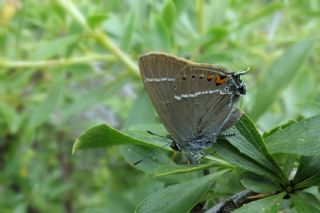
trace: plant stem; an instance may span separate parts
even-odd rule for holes
[[[52,60],[34,61],[9,61],[1,60],[0,58],[0,68],[7,68],[5,69],[12,68],[31,68],[46,67],[63,66],[67,66],[71,65],[76,64],[91,62],[95,60],[108,61],[116,59],[111,55],[89,55],[89,56],[66,59],[65,58]]]
[[[197,19],[198,31],[201,36],[204,32],[204,21],[203,17],[204,11],[203,12],[204,4],[203,0],[197,0],[196,3],[196,13]]]
[[[114,55],[122,62],[126,65],[129,70],[136,76],[140,76],[138,68],[135,62],[125,53],[119,48],[113,42],[104,32],[97,30],[90,29],[90,28],[87,23],[85,18],[83,15],[73,3],[71,0],[58,0],[59,4],[81,25],[88,31],[89,31],[96,40],[100,44],[107,49]]]
[[[130,71],[132,71],[135,75],[140,76],[138,68],[135,62],[126,54],[113,43],[110,38],[103,33],[102,32],[98,32],[94,35],[96,39],[102,46],[103,46],[108,49],[118,58],[128,67]]]

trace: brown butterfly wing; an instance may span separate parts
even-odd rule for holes
[[[166,128],[172,138],[177,141],[183,141],[186,139],[184,133],[181,129],[177,128],[177,124],[175,118],[179,113],[175,104],[174,94],[175,84],[175,77],[184,67],[188,65],[188,62],[182,59],[179,59],[175,57],[160,53],[151,53],[143,55],[139,58],[139,67],[144,84],[151,100],[162,122]]]
[[[231,73],[227,72],[224,68],[212,65],[193,63],[183,69],[176,77],[175,99],[177,100],[176,106],[178,109],[184,120],[175,119],[181,123],[187,120],[188,124],[187,126],[190,139],[198,138],[198,136],[205,135],[219,134],[234,121],[233,117],[238,115],[231,117],[234,110],[234,104],[237,99],[230,94],[224,94],[224,84],[217,84],[216,79],[223,75],[226,78],[225,83],[229,77],[230,79]]]
[[[218,92],[213,92],[223,89],[223,85],[215,85],[215,78],[220,75],[228,76],[232,74],[226,72],[224,68],[211,65],[194,63],[172,56],[160,53],[149,53],[140,57],[139,62],[139,67],[143,81],[149,95],[162,122],[173,139],[179,143],[182,143],[188,140],[192,140],[201,135],[216,133],[217,134],[229,127],[238,119],[239,113],[232,113],[234,103],[230,105],[231,95],[222,95]]]

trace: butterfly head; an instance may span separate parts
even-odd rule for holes
[[[246,93],[246,87],[245,83],[240,79],[241,75],[243,75],[247,73],[247,71],[242,71],[244,72],[234,73],[233,73],[231,77],[232,77],[232,80],[234,84],[235,94],[238,95],[245,95]]]

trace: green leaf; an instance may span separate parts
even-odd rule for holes
[[[161,13],[161,17],[165,25],[168,30],[172,31],[173,26],[175,21],[175,14],[176,16],[175,6],[174,2],[171,0],[166,0],[164,7]]]
[[[54,39],[56,40],[41,43],[37,50],[32,54],[32,58],[35,60],[39,60],[48,59],[56,56],[60,54],[65,54],[68,50],[69,47],[73,45],[79,41],[79,36],[77,35],[71,35],[62,38]]]
[[[296,174],[293,180],[292,179],[293,184],[295,184],[294,188],[297,189],[301,188],[305,188],[313,186],[320,184],[320,157],[312,157],[302,156],[300,160],[300,163]]]
[[[152,20],[151,28],[152,26],[151,33],[151,44],[153,48],[154,51],[163,51],[170,52],[172,43],[171,42],[171,37],[169,31],[164,22],[162,18],[158,16],[154,17]]]
[[[175,165],[175,164],[171,166],[170,165],[160,166],[157,168],[156,169],[154,175],[156,177],[170,175],[175,174],[186,173],[195,171],[202,170],[216,166],[216,164],[215,163],[211,163],[209,164],[205,164],[187,165]]]
[[[103,148],[113,146],[113,145],[130,144],[140,145],[153,148],[158,146],[156,144],[137,139],[136,139],[117,130],[105,124],[101,124],[99,125],[98,125],[88,129],[81,134],[76,140],[74,145],[73,146],[72,153],[74,153],[78,150],[80,149]]]
[[[244,187],[252,191],[259,193],[271,193],[275,192],[280,191],[282,190],[280,186],[269,179],[265,177],[253,173],[247,172],[243,175],[241,182]]]
[[[5,122],[7,125],[10,132],[11,133],[15,133],[18,131],[23,119],[21,115],[19,117],[19,115],[15,108],[11,106],[9,106],[4,102],[2,103],[0,103],[0,116],[2,121],[0,122]]]
[[[237,149],[233,146],[227,141],[223,140],[219,141],[213,145],[213,149],[217,152],[220,157],[232,164],[247,171],[250,171],[254,173],[258,174],[262,176],[265,176],[274,180],[280,182],[279,177],[274,173],[268,169],[256,162],[254,160],[243,154]]]
[[[124,78],[117,78],[117,80],[115,80],[106,84],[102,85],[98,85],[98,84],[93,88],[88,90],[84,95],[81,95],[76,98],[75,99],[74,91],[71,92],[70,96],[74,99],[72,104],[68,103],[64,108],[62,112],[62,116],[61,116],[63,120],[67,120],[71,115],[78,114],[90,108],[95,105],[104,101],[105,99],[110,97],[110,96],[115,94],[119,89],[119,88],[123,86],[127,81],[126,77]]]
[[[127,17],[124,23],[124,26],[122,31],[121,44],[122,49],[127,50],[128,50],[131,42],[133,33],[136,25],[135,24],[135,15],[132,11]]]
[[[280,182],[287,183],[287,179],[277,163],[270,154],[262,138],[256,129],[254,125],[247,115],[243,114],[241,118],[238,120],[234,126],[224,133],[235,134],[234,136],[228,138],[228,140],[232,146],[225,142],[219,142],[213,145],[214,149],[217,151],[220,156],[231,163],[240,167],[244,169],[260,175],[266,175],[274,180],[282,181]]]
[[[319,201],[313,194],[305,192],[299,191],[294,193],[293,192],[292,196],[295,209],[300,213],[304,213],[319,212],[320,208],[320,203]]]
[[[264,18],[271,15],[278,10],[281,9],[282,5],[281,3],[275,2],[276,3],[272,3],[268,4],[264,7],[258,11],[256,11],[253,15],[245,17],[244,19],[240,20],[238,27],[239,28],[241,29],[242,28],[258,21],[262,19],[260,18]]]
[[[93,15],[89,15],[91,16],[87,17],[87,22],[90,28],[93,29],[100,26],[108,17],[107,15],[103,14],[95,14]]]
[[[144,212],[142,213],[153,212],[165,213],[168,212],[187,212],[191,210],[206,194],[209,190],[213,182],[227,172],[225,171],[222,171],[189,181],[164,188],[153,194],[145,198],[136,208],[136,212]]]
[[[144,91],[140,93],[138,97],[134,103],[130,111],[129,111],[127,119],[125,121],[124,128],[127,128],[133,125],[143,124],[156,123],[157,121],[155,118],[155,111],[146,91],[144,89]],[[151,129],[147,129],[143,131],[147,130],[151,131]],[[151,127],[146,127],[149,128]]]
[[[283,191],[282,193],[262,199],[252,202],[248,204],[244,204],[241,208],[235,210],[234,213],[246,213],[250,212],[269,213],[277,213],[279,212],[279,208],[280,202],[284,196],[285,194]]]
[[[287,87],[294,77],[295,77],[310,51],[316,41],[313,39],[307,39],[291,46],[274,62],[264,74],[259,84],[257,92],[253,99],[252,107],[249,114],[257,121],[269,108],[272,104],[278,97],[283,90]]]
[[[156,168],[157,168],[162,165],[165,166],[172,167],[170,166],[175,166],[175,164],[168,156],[166,152],[164,152],[154,153],[156,149],[149,148],[140,146],[131,145],[127,145],[125,146],[121,146],[120,149],[121,154],[129,164],[142,171],[146,173],[147,174],[154,175]],[[137,165],[133,164],[138,161],[147,157],[147,156],[150,158],[146,159],[142,162]]]
[[[28,125],[28,130],[32,130],[38,127],[47,121],[51,115],[54,109],[57,104],[63,90],[63,86],[61,81],[58,81],[49,92],[47,96],[44,100],[40,105],[36,107],[30,118]]]
[[[319,147],[320,139],[320,116],[315,116],[310,118],[303,120],[291,125],[285,129],[281,129],[275,132],[271,135],[266,138],[265,139],[272,154],[273,153],[289,153],[294,154],[311,156],[315,156],[319,155],[320,151],[320,145]]]

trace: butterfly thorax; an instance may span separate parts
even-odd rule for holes
[[[197,138],[190,140],[185,141],[182,143],[178,143],[175,141],[173,142],[171,147],[175,150],[177,151],[181,151],[187,153],[195,153],[193,154],[199,153],[211,146],[216,140],[216,136],[210,135],[212,136],[205,136],[201,135],[203,136],[198,136]]]

